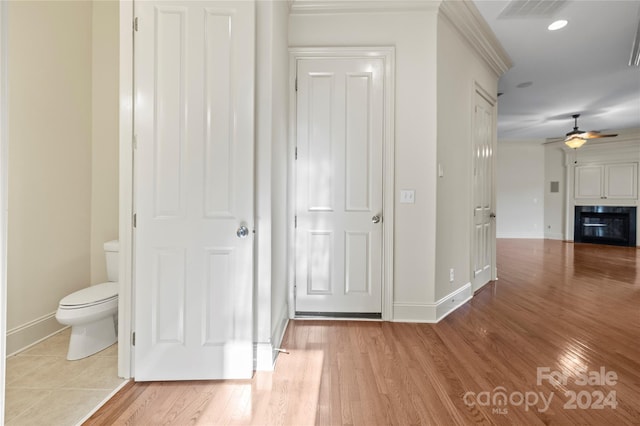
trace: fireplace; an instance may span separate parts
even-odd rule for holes
[[[603,244],[623,246],[636,246],[636,207],[594,206],[575,206],[574,242]]]

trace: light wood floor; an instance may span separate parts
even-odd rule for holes
[[[374,322],[291,321],[283,343],[292,354],[280,356],[274,373],[259,372],[249,381],[135,383],[127,386],[85,424],[91,425],[122,424],[140,425],[235,424],[293,425],[386,424],[492,424],[625,425],[640,424],[640,308],[639,251],[634,248],[582,245],[544,240],[498,240],[498,282],[489,284],[469,302],[436,325]],[[618,376],[607,384],[580,384],[581,372],[602,370]],[[537,368],[566,377],[566,384],[545,379],[537,385]],[[502,391],[510,398],[504,406],[494,396]],[[539,394],[552,399],[547,410]],[[521,398],[528,398],[532,404],[527,408]],[[574,392],[578,400],[571,401]]]

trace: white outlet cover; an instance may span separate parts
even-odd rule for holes
[[[415,190],[401,190],[400,193],[400,203],[405,204],[414,204],[415,202]]]

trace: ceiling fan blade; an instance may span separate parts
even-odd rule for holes
[[[617,134],[600,134],[599,132],[593,131],[589,131],[591,132],[586,132],[572,135],[568,136],[564,139],[565,141],[566,142],[575,139],[595,139],[600,138],[615,137],[619,135]]]
[[[586,132],[584,133],[580,133],[568,134],[566,138],[563,140],[566,142],[570,141],[574,139],[588,139],[582,135],[588,133]]]
[[[600,134],[600,132],[592,131],[588,132],[586,132],[584,137],[582,138],[588,139],[592,139],[610,137],[615,137],[619,135],[615,134]]]
[[[543,145],[549,144],[553,144],[564,141],[564,138],[559,137],[557,138],[547,138]]]
[[[563,140],[567,143],[573,140],[578,139],[586,140],[591,139],[611,137],[615,137],[619,135],[615,134],[602,134],[598,131],[588,131],[584,132],[578,129],[577,119],[580,117],[580,114],[575,114],[571,116],[574,120],[574,126],[573,130],[566,134],[566,138]]]

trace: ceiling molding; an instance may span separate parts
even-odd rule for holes
[[[290,8],[291,14],[316,14],[349,13],[384,12],[428,11],[437,11],[442,0],[293,0]]]
[[[440,7],[441,15],[447,18],[458,31],[472,46],[498,76],[502,75],[513,65],[510,57],[476,7],[470,0],[443,0]]]

